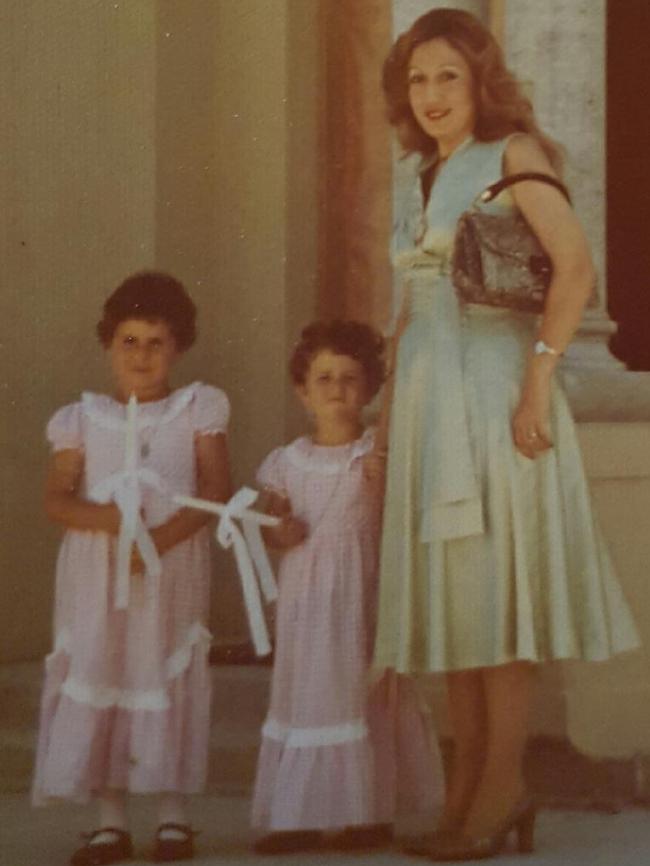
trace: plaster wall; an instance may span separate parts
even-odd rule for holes
[[[233,417],[230,440],[235,483],[252,483],[255,466],[268,451],[294,433],[302,423],[285,375],[286,350],[315,308],[318,172],[319,3],[315,0],[141,0],[137,3],[51,3],[46,0],[5,0],[0,33],[0,127],[3,157],[0,167],[0,251],[3,261],[1,362],[3,460],[0,475],[3,539],[0,563],[0,661],[40,658],[49,649],[54,565],[59,535],[42,516],[41,491],[47,453],[42,430],[54,409],[77,398],[80,392],[110,387],[93,330],[105,297],[129,272],[148,267],[165,268],[183,280],[199,306],[199,341],[178,367],[176,384],[201,379],[222,386],[232,399]],[[218,640],[247,636],[230,555],[220,555],[212,627]]]
[[[79,0],[51,4],[45,0],[4,0],[0,33],[0,202],[0,260],[2,264],[0,363],[2,461],[0,465],[0,502],[3,539],[0,554],[0,658],[6,660],[41,656],[49,644],[54,556],[58,534],[46,524],[42,513],[41,488],[47,453],[43,438],[45,421],[57,407],[75,399],[81,390],[102,386],[102,360],[93,332],[103,297],[126,273],[155,263],[155,3],[89,3]]]

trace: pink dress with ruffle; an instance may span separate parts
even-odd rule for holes
[[[163,555],[161,577],[131,576],[127,609],[114,608],[116,541],[103,532],[67,530],[59,552],[56,574],[53,652],[47,657],[33,797],[37,805],[53,797],[85,801],[95,792],[110,788],[140,793],[166,791],[193,793],[203,789],[206,775],[210,703],[210,682],[207,663],[211,636],[207,628],[211,560],[208,529],[204,528]],[[175,391],[163,400],[138,405],[138,439],[141,465],[156,474],[165,492],[143,485],[144,524],[151,528],[164,522],[177,510],[170,494],[196,495],[195,437],[226,432],[230,409],[226,395],[216,387],[196,383]],[[81,449],[84,453],[83,497],[94,499],[99,485],[124,468],[125,406],[105,395],[84,394],[80,402],[61,408],[49,422],[47,436],[54,450]]]
[[[269,712],[263,728],[252,814],[253,825],[273,830],[332,829],[356,825],[393,822],[398,807],[411,811],[429,812],[438,798],[441,778],[438,755],[429,719],[421,712],[411,680],[389,673],[372,688],[368,677],[373,638],[381,504],[365,485],[361,458],[372,448],[373,432],[368,430],[357,442],[337,447],[317,446],[305,437],[270,453],[258,472],[258,483],[290,499],[293,514],[308,525],[308,538],[285,554],[280,565],[275,656]]]

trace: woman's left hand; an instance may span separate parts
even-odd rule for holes
[[[528,381],[524,386],[519,403],[512,420],[513,437],[517,450],[525,457],[532,459],[553,446],[549,420],[551,384],[550,379]]]

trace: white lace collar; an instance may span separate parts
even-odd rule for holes
[[[353,462],[371,451],[374,444],[375,428],[371,427],[366,429],[358,439],[348,444],[336,446],[329,446],[317,445],[307,436],[300,437],[285,448],[285,454],[290,463],[301,470],[330,475],[349,469]]]
[[[163,400],[140,403],[138,407],[138,428],[142,429],[167,423],[177,417],[189,404],[201,385],[199,381],[175,390]],[[126,406],[108,395],[89,392],[83,392],[81,399],[84,413],[92,422],[105,429],[122,430],[126,422]]]

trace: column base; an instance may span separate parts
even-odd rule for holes
[[[567,350],[561,367],[566,370],[625,370],[625,364],[613,356],[608,345],[609,340],[616,332],[617,326],[603,310],[587,310],[572,343]]]
[[[628,371],[624,368],[608,367],[604,366],[569,366],[561,368],[560,374],[576,421],[624,421],[628,422],[641,421],[650,421],[650,373]]]

